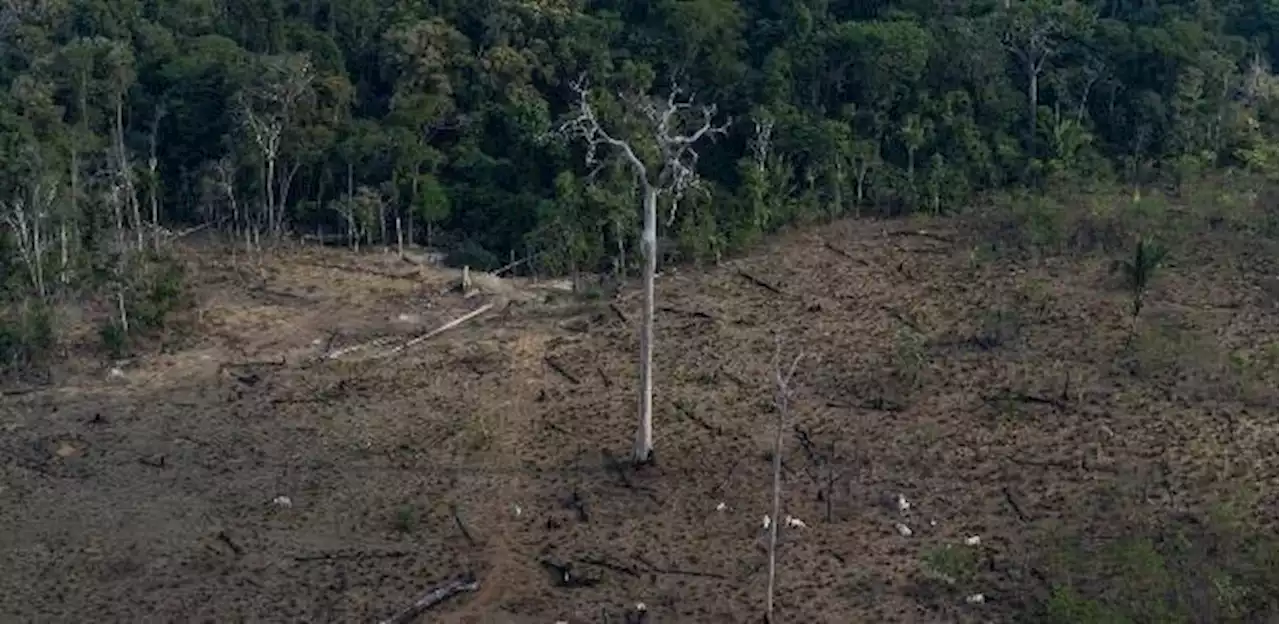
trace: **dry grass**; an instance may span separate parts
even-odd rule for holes
[[[527,304],[470,323],[389,361],[315,363],[317,340],[337,346],[384,335],[409,336],[476,305],[440,288],[450,277],[424,271],[413,279],[323,266],[371,262],[328,250],[275,259],[246,281],[204,258],[201,339],[186,353],[138,362],[122,382],[76,381],[76,390],[30,394],[0,408],[0,553],[0,610],[20,619],[244,619],[354,621],[386,616],[436,581],[472,569],[482,590],[437,609],[444,622],[619,621],[623,607],[643,600],[659,621],[740,622],[760,616],[765,582],[759,523],[770,502],[771,356],[776,338],[811,355],[797,375],[791,420],[805,433],[787,438],[783,512],[803,519],[810,528],[782,531],[777,612],[786,621],[998,621],[1115,615],[1207,570],[1218,585],[1231,582],[1230,600],[1210,601],[1217,621],[1250,621],[1257,613],[1256,587],[1275,581],[1251,567],[1249,536],[1275,533],[1275,347],[1274,252],[1241,233],[1206,233],[1159,275],[1131,346],[1126,301],[1104,255],[976,256],[973,232],[957,221],[841,223],[780,238],[758,253],[705,273],[671,270],[659,281],[656,423],[658,466],[638,472],[616,469],[609,456],[626,456],[635,421],[634,332],[601,303]],[[585,588],[559,588],[542,564],[567,562],[599,584]],[[1181,527],[1202,525],[1214,548],[1178,546]],[[905,514],[882,503],[899,492],[913,504]],[[624,295],[614,302],[633,320],[640,302]],[[55,453],[65,438],[84,448],[72,458]],[[269,504],[281,493],[295,501],[289,510]],[[982,544],[968,552],[962,540],[975,534]],[[1112,580],[1153,578],[1132,588]]]

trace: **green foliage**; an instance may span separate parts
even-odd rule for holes
[[[400,533],[407,534],[413,533],[419,527],[419,514],[416,508],[412,505],[407,504],[401,506],[396,509],[392,519],[392,526],[395,531]]]
[[[384,244],[387,218],[412,216],[414,235],[474,241],[494,254],[538,252],[546,270],[579,271],[634,266],[638,194],[633,173],[615,159],[586,163],[579,144],[545,140],[578,103],[568,82],[584,75],[594,87],[591,102],[604,128],[658,168],[651,121],[633,96],[653,96],[661,107],[674,86],[697,99],[738,120],[723,140],[699,143],[697,173],[713,198],[692,199],[663,233],[686,258],[712,259],[742,248],[781,228],[853,214],[946,213],[995,197],[986,227],[1001,250],[1041,253],[1127,246],[1131,215],[1116,209],[1096,220],[1073,201],[1095,181],[1124,180],[1135,197],[1150,197],[1171,183],[1187,199],[1200,195],[1199,179],[1234,169],[1277,180],[1276,56],[1273,16],[1253,6],[1180,3],[968,2],[952,5],[891,1],[870,9],[858,3],[777,3],[748,0],[668,0],[643,6],[623,3],[402,3],[362,0],[293,4],[267,0],[217,9],[191,1],[111,12],[96,4],[58,4],[17,21],[0,62],[0,153],[18,156],[0,161],[0,208],[35,197],[36,183],[53,187],[45,234],[66,226],[69,254],[90,257],[109,247],[118,220],[130,233],[146,229],[151,190],[162,224],[207,220],[242,241],[255,230],[271,239],[289,229],[350,224],[363,243]],[[1257,233],[1274,231],[1266,216],[1230,220]],[[74,267],[104,265],[100,258],[75,257]],[[268,206],[280,223],[266,224]],[[1061,202],[1040,197],[1051,189]]]
[[[1168,254],[1168,250],[1152,239],[1147,237],[1137,239],[1131,256],[1121,262],[1121,269],[1124,275],[1132,300],[1132,314],[1135,318],[1140,315],[1145,295],[1149,288],[1157,270],[1164,261]]]
[[[1118,538],[1086,549],[1078,544],[1057,546],[1051,557],[1052,593],[1044,605],[1044,621],[1060,624],[1151,622],[1242,622],[1263,621],[1270,616],[1277,583],[1277,542],[1274,535],[1254,533],[1211,517],[1205,520],[1190,518],[1180,524],[1172,522],[1149,533]]]
[[[971,547],[956,547],[949,544],[926,551],[921,563],[922,571],[927,578],[935,579],[949,585],[969,586],[977,577],[979,573],[980,553],[978,549]]]
[[[55,337],[52,319],[52,311],[48,306],[33,300],[26,300],[15,305],[11,304],[0,309],[0,374],[8,375],[30,369],[44,360],[53,346]]]
[[[473,270],[486,271],[494,270],[500,267],[500,260],[495,254],[487,250],[476,241],[468,239],[448,254],[444,261],[446,265],[454,268],[469,267]]]
[[[149,265],[134,289],[137,294],[131,304],[131,330],[142,332],[164,329],[172,314],[187,307],[190,303],[185,283],[185,271],[182,264],[171,259],[157,258]]]

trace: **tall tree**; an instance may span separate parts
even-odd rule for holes
[[[596,165],[601,147],[612,151],[630,167],[642,194],[643,220],[641,247],[644,260],[644,308],[640,339],[640,388],[639,405],[640,421],[633,452],[633,460],[640,464],[651,460],[653,449],[652,416],[652,363],[654,320],[654,282],[657,258],[657,203],[660,195],[666,195],[674,202],[696,182],[698,153],[693,147],[699,142],[725,133],[729,124],[715,125],[716,105],[695,107],[692,98],[681,99],[681,88],[673,86],[668,97],[663,99],[647,95],[632,95],[628,100],[636,128],[628,138],[615,138],[603,125],[592,103],[585,76],[570,85],[577,98],[576,112],[558,128],[562,136],[583,141],[586,145],[586,160],[589,165]]]

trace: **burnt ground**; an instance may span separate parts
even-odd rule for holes
[[[1107,255],[1008,258],[979,252],[956,221],[861,221],[785,235],[749,257],[704,270],[675,268],[660,277],[655,412],[657,464],[637,471],[617,463],[628,454],[635,424],[635,330],[639,296],[513,304],[390,357],[320,360],[323,351],[387,335],[392,345],[475,308],[485,299],[444,292],[445,274],[336,251],[297,251],[251,266],[208,251],[190,251],[199,309],[191,335],[114,373],[85,366],[53,388],[4,397],[0,415],[0,619],[7,621],[375,621],[403,608],[436,583],[472,571],[481,588],[432,609],[429,620],[444,622],[620,622],[627,607],[644,601],[656,622],[755,622],[763,611],[767,558],[761,518],[770,511],[774,351],[799,355],[784,460],[784,510],[808,525],[781,531],[777,612],[787,622],[980,622],[1032,618],[1067,571],[1063,554],[1179,522],[1196,528],[1230,515],[1242,530],[1276,534],[1276,261],[1274,240],[1211,232],[1179,250],[1156,280],[1131,342],[1127,294]],[[579,587],[562,587],[552,566],[566,564]],[[1242,612],[1213,621],[1250,621],[1258,612]],[[900,493],[911,505],[906,512],[889,503]]]

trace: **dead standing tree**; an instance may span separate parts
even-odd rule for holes
[[[287,132],[293,123],[296,110],[313,95],[312,86],[314,75],[312,64],[306,55],[286,55],[266,58],[262,76],[249,88],[237,95],[243,124],[263,160],[263,224],[269,235],[278,238],[282,231],[291,174],[281,179],[278,170]]]
[[[29,190],[29,199],[20,195],[9,201],[0,200],[0,224],[5,224],[12,232],[20,259],[27,269],[32,288],[43,301],[48,295],[44,267],[49,238],[49,223],[59,200],[56,180],[36,178]]]
[[[770,514],[768,552],[768,577],[766,593],[765,622],[771,624],[775,623],[774,612],[774,596],[776,581],[776,563],[777,541],[781,508],[783,435],[789,415],[792,392],[791,381],[801,360],[806,356],[803,352],[796,356],[784,373],[781,360],[782,345],[780,338],[776,345],[773,365],[776,390],[775,400],[776,416],[773,446],[772,501],[772,510]]]
[[[711,139],[726,132],[729,123],[713,125],[717,110],[715,105],[695,107],[692,98],[681,98],[682,90],[674,86],[666,99],[639,95],[621,98],[628,102],[644,128],[644,132],[626,139],[616,138],[604,128],[591,101],[584,75],[570,85],[578,99],[576,112],[557,129],[560,137],[583,140],[587,148],[586,159],[589,166],[597,165],[600,147],[614,150],[631,169],[642,192],[643,218],[641,249],[644,260],[644,310],[640,338],[640,423],[635,442],[633,458],[637,464],[651,461],[653,450],[652,419],[652,359],[654,324],[654,280],[657,256],[657,206],[660,195],[667,195],[674,202],[695,183],[698,155],[693,146],[704,138]]]

